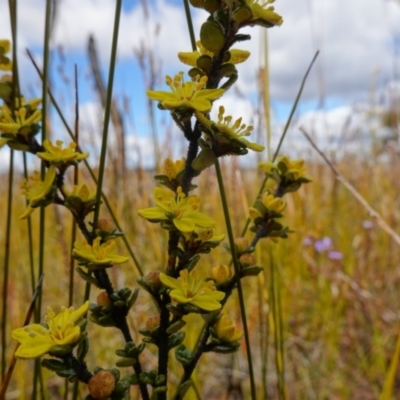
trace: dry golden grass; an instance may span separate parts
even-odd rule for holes
[[[259,244],[258,256],[265,270],[261,277],[244,279],[247,311],[258,391],[262,397],[262,381],[266,379],[269,399],[277,398],[274,359],[273,335],[269,334],[267,376],[263,376],[263,361],[266,345],[267,321],[271,322],[268,294],[270,258],[268,248],[272,247],[278,272],[281,296],[287,391],[290,399],[375,399],[379,397],[394,349],[397,335],[400,277],[398,245],[370,219],[366,212],[346,189],[338,183],[325,165],[314,163],[308,165],[308,174],[314,180],[295,194],[287,196],[288,208],[285,222],[296,231],[287,239],[275,244],[265,240]],[[113,176],[107,176],[105,187],[125,233],[145,271],[162,270],[166,262],[165,247],[167,238],[157,224],[149,224],[137,215],[136,210],[149,205],[152,184],[151,173],[130,170],[127,177],[128,189],[120,199],[112,199],[112,187],[106,188]],[[399,160],[382,163],[348,158],[339,164],[339,168],[365,198],[396,231],[399,223],[400,182],[398,178]],[[71,217],[65,210],[51,206],[47,208],[45,275],[43,289],[43,305],[56,308],[68,302]],[[18,216],[24,206],[23,199],[18,193],[18,183],[16,178],[12,228],[10,284],[8,291],[9,312],[8,331],[19,326],[23,320],[32,294],[30,275],[26,221],[19,221]],[[207,399],[225,398],[229,382],[240,385],[246,399],[248,392],[247,371],[244,345],[236,355],[210,355],[203,358],[194,376],[195,383]],[[224,163],[224,174],[234,232],[238,237],[247,215],[247,206],[252,203],[260,181],[255,170],[240,171],[231,159]],[[112,367],[115,360],[114,350],[124,344],[116,330],[100,328],[90,324],[89,329],[92,346],[88,360],[88,364]],[[225,231],[218,191],[213,171],[209,168],[198,181],[203,209],[218,221],[217,233]],[[18,361],[6,399],[29,399],[32,382],[32,361]],[[137,331],[156,310],[143,290],[129,318],[135,339],[139,337]],[[111,276],[117,287],[138,287],[134,280],[138,277],[133,262],[112,269]],[[64,380],[43,369],[43,380],[50,399],[63,398]],[[216,264],[229,262],[229,255],[221,246],[201,260],[201,267],[206,271]],[[201,319],[194,317],[188,322],[186,345],[194,344],[201,325]],[[156,359],[150,346],[143,355],[144,369],[155,367]],[[84,283],[75,275],[75,305],[79,305],[83,297]],[[324,252],[317,252],[314,243],[324,237],[332,238],[332,247]],[[230,313],[240,324],[240,315],[235,294],[227,305]],[[171,355],[171,382],[179,381],[181,368]],[[341,260],[328,258],[328,250],[339,251],[343,256]],[[4,228],[0,232],[0,258],[4,258]],[[2,222],[6,216],[6,197],[1,195]],[[14,343],[9,337],[7,354],[9,360],[12,355]],[[34,234],[35,268],[37,264],[37,235]],[[34,233],[37,226],[38,211],[33,216]],[[7,177],[1,176],[2,187],[6,187]],[[398,376],[395,389],[400,390],[400,380]],[[121,252],[127,253],[121,244]],[[304,244],[306,238],[311,244]]]

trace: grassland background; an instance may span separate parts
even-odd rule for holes
[[[246,304],[259,399],[278,399],[274,337],[274,325],[270,304],[271,265],[270,248],[277,272],[282,308],[285,379],[288,399],[345,399],[366,400],[379,399],[394,352],[399,331],[400,275],[398,246],[376,223],[348,190],[339,183],[327,166],[310,151],[301,152],[289,134],[282,151],[306,159],[308,175],[314,180],[297,193],[287,196],[288,206],[284,222],[295,231],[286,239],[275,244],[263,239],[257,249],[258,262],[266,268],[261,275],[244,280]],[[145,271],[162,270],[166,262],[167,235],[155,224],[150,224],[138,216],[137,209],[151,205],[154,172],[138,167],[121,170],[121,155],[112,136],[104,188],[123,230]],[[364,149],[359,156],[346,151],[346,141],[338,153],[328,151],[342,173],[370,204],[395,231],[399,231],[400,163],[399,154],[374,140],[374,127],[366,127],[371,140],[366,146],[364,137],[353,136],[352,141]],[[23,178],[19,167],[14,174],[10,252],[10,274],[7,292],[8,310],[7,331],[19,327],[24,319],[32,294],[27,223],[18,218],[26,204],[18,188]],[[46,239],[43,293],[43,305],[57,308],[68,303],[72,220],[68,211],[52,204],[46,210]],[[194,380],[204,399],[226,399],[230,388],[236,388],[239,398],[249,398],[248,377],[244,344],[236,355],[210,355],[203,357],[194,375]],[[263,178],[255,168],[240,166],[236,158],[225,158],[223,162],[223,171],[235,235],[239,236]],[[89,324],[91,344],[88,361],[90,369],[97,365],[110,369],[116,360],[115,349],[123,346],[123,339],[113,328],[105,329]],[[214,170],[210,167],[196,180],[203,210],[217,221],[217,233],[226,232]],[[18,361],[6,399],[31,399],[33,361]],[[144,327],[147,318],[156,312],[150,299],[142,290],[138,301],[128,318],[135,339],[140,340],[139,328]],[[116,287],[128,286],[135,289],[138,276],[133,261],[111,269],[110,275]],[[4,172],[0,176],[0,259],[4,260],[8,175]],[[64,399],[64,380],[43,369],[44,397],[48,399]],[[166,137],[161,140],[159,160],[170,155],[174,148],[184,149],[179,133],[166,126]],[[206,272],[217,263],[229,263],[229,253],[221,246],[201,260],[200,266]],[[390,128],[394,139],[398,142],[399,110],[397,102],[379,121]],[[188,319],[186,345],[194,345],[202,322],[198,317]],[[38,267],[38,211],[32,217],[33,230],[34,268]],[[81,305],[85,284],[76,274],[74,280],[74,305]],[[157,357],[150,345],[143,355],[144,370],[156,367]],[[236,296],[232,296],[227,307],[232,317],[240,327],[240,314]],[[171,354],[171,383],[179,383],[181,369]],[[394,400],[400,396],[400,375],[397,371],[393,393]],[[16,344],[7,336],[7,360],[11,359]],[[82,166],[80,180],[92,181]],[[82,139],[88,144],[96,143],[97,135]],[[52,131],[50,122],[50,135],[56,138],[57,124]],[[137,153],[149,154],[149,150],[138,147]],[[16,165],[22,165],[20,154],[16,153]],[[121,241],[119,252],[128,254]],[[194,393],[190,392],[187,399],[196,399]],[[95,300],[97,292],[93,289],[91,299]],[[101,217],[108,216],[104,206]],[[0,158],[9,150],[3,149]],[[101,131],[101,124],[93,129]],[[298,132],[294,123],[292,132]],[[277,129],[275,139],[282,131]],[[138,395],[133,389],[132,398]]]
[[[375,399],[379,397],[396,342],[399,313],[399,259],[397,246],[370,218],[350,193],[336,181],[325,165],[316,162],[308,164],[308,174],[313,177],[313,182],[288,199],[287,223],[296,231],[273,247],[278,261],[283,314],[286,379],[289,397],[295,399]],[[157,225],[148,224],[136,215],[136,209],[148,205],[152,173],[148,171],[129,171],[128,176],[129,186],[119,203],[113,202],[123,229],[146,271],[162,269],[166,236],[161,236]],[[399,198],[398,159],[379,164],[374,160],[348,159],[340,163],[340,170],[396,230],[399,222]],[[68,299],[71,218],[66,211],[51,205],[47,210],[45,279],[43,290],[43,304],[55,307],[67,303]],[[26,221],[16,218],[25,205],[18,193],[18,178],[15,186],[14,217],[12,228],[10,283],[8,292],[9,308],[9,328],[20,326],[31,297],[31,292]],[[266,241],[262,241],[258,255],[266,269],[260,278],[250,278],[244,282],[257,381],[260,386],[263,379],[262,366],[269,312],[267,293],[269,259]],[[224,398],[230,372],[247,392],[245,359],[242,347],[231,365],[231,356],[216,355],[203,359],[196,374],[205,398]],[[255,170],[241,170],[230,160],[223,165],[235,233],[239,236],[249,203],[254,200],[260,180]],[[89,329],[93,344],[89,361],[107,367],[112,367],[115,347],[122,347],[122,341],[113,329],[99,329],[91,324]],[[217,187],[213,171],[209,169],[199,181],[199,192],[203,198],[204,209],[217,219],[219,228],[224,231]],[[7,398],[29,399],[31,362],[19,361]],[[138,303],[129,318],[134,333],[154,311],[147,295],[141,292]],[[128,285],[134,288],[137,275],[132,262],[112,270],[111,275],[116,286]],[[342,260],[331,260],[326,252],[318,252],[308,239],[318,240],[324,237],[332,238],[332,249],[342,253]],[[270,335],[267,383],[269,399],[276,397],[272,339]],[[44,370],[45,379],[51,398],[62,398],[63,386],[61,379]],[[220,247],[201,262],[205,270],[220,262],[228,262],[230,255]],[[80,278],[75,278],[75,304],[83,296],[84,286]],[[200,321],[194,320],[188,331],[188,341],[193,343]],[[241,324],[237,304],[234,296],[229,303],[229,310]],[[149,367],[156,362],[149,349],[146,354]],[[1,221],[5,221],[6,199],[2,196],[2,212]],[[9,340],[8,357],[12,354],[14,343]],[[112,200],[113,188],[106,184],[106,190]],[[1,178],[2,187],[7,186],[7,176]],[[180,367],[172,367],[178,380]],[[0,241],[4,244],[4,230],[0,230]],[[37,224],[37,214],[33,219],[33,227]],[[34,234],[34,248],[37,248],[37,238]],[[395,390],[400,390],[398,377]],[[0,250],[3,258],[4,245]]]

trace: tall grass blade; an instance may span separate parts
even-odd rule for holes
[[[1,342],[2,347],[1,354],[1,379],[4,380],[6,367],[7,334],[8,300],[8,291],[9,269],[11,235],[12,207],[13,186],[14,166],[14,151],[10,148],[9,177],[8,187],[7,210],[5,242],[4,263],[3,279],[2,302]],[[12,45],[13,61],[13,71],[15,79],[13,82],[11,110],[14,112],[15,103],[14,99],[17,97],[19,100],[19,94],[17,62],[17,39],[16,30],[17,26],[16,1],[9,0],[9,10],[13,41]]]
[[[390,365],[385,380],[383,389],[381,394],[378,400],[391,400],[398,370],[400,357],[400,326],[397,339],[396,347],[392,357]]]
[[[220,192],[221,200],[228,236],[235,273],[240,308],[247,353],[247,360],[249,371],[251,394],[252,400],[256,400],[256,390],[251,351],[250,340],[246,316],[244,296],[240,278],[240,267],[236,252],[236,246],[234,242],[234,237],[225,191],[219,160],[217,159],[215,163],[219,192]]]
[[[99,218],[102,193],[102,189],[104,176],[107,149],[108,135],[108,131],[111,113],[112,97],[114,77],[118,39],[120,17],[122,5],[122,0],[117,0],[114,20],[112,45],[108,79],[106,100],[103,131],[102,136],[102,143],[99,166],[99,171],[97,183],[96,205],[95,207],[93,221],[93,232],[96,230]],[[85,291],[84,300],[89,298],[91,286],[89,282],[87,282]]]
[[[14,161],[14,151],[10,149],[9,179],[8,186],[8,196],[6,228],[5,242],[4,265],[3,279],[2,298],[2,310],[1,333],[1,343],[2,347],[1,354],[1,379],[4,380],[6,368],[7,335],[8,302],[8,291],[9,269],[11,234],[12,207],[13,189]]]
[[[185,12],[185,15],[189,32],[191,42],[192,50],[195,51],[197,49],[195,36],[192,19],[188,0],[183,0]]]

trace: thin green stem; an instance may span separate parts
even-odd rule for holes
[[[277,377],[277,388],[279,400],[285,399],[284,382],[283,361],[283,357],[281,343],[281,335],[282,331],[280,326],[281,320],[279,317],[278,290],[278,282],[276,276],[276,268],[275,263],[273,257],[271,247],[270,250],[270,282],[269,289],[270,309],[272,310],[273,322],[274,343],[275,355],[275,365]]]
[[[47,112],[48,108],[47,99],[47,91],[49,71],[49,63],[50,53],[49,44],[51,31],[50,27],[51,19],[52,0],[47,0],[45,14],[44,46],[43,66],[42,89],[42,132],[41,139],[43,143],[47,136]],[[45,239],[45,207],[40,207],[39,232],[39,257],[38,276],[43,275],[44,271]],[[33,389],[32,398],[35,400],[37,397],[37,381],[41,379],[40,366],[36,359],[35,363]],[[42,298],[42,290],[39,294],[37,308],[37,322],[38,324],[41,318]],[[41,167],[41,178],[43,182],[45,178],[45,165],[42,160]],[[43,393],[43,385],[41,385],[42,389],[41,393]]]
[[[72,306],[73,305],[74,283],[74,259],[72,256],[73,247],[76,239],[77,227],[74,217],[72,222],[71,241],[71,255],[70,260],[69,283],[69,305]],[[74,72],[75,90],[75,127],[74,141],[78,146],[79,140],[79,97],[78,84],[77,69],[77,65],[75,64]],[[79,387],[79,382],[78,380],[74,382],[73,391],[73,400],[77,400],[78,391]],[[75,166],[74,171],[74,185],[78,185],[78,166]],[[65,390],[64,399],[67,400],[69,393],[69,384],[67,379],[65,385]]]
[[[36,284],[35,283],[34,259],[33,256],[33,245],[32,226],[32,222],[30,217],[27,218],[28,240],[29,253],[30,267],[30,273],[31,281],[32,293],[34,292]],[[28,171],[27,166],[26,153],[22,152],[23,159],[24,177],[26,180],[28,177]],[[29,202],[26,198],[26,205],[28,206]]]
[[[7,335],[6,328],[7,328],[8,294],[9,267],[10,253],[11,224],[12,216],[13,177],[14,175],[14,151],[10,148],[9,178],[8,187],[8,196],[6,230],[4,260],[3,282],[2,301],[1,341],[2,346],[1,355],[1,380],[3,381],[5,376],[6,366]],[[17,38],[16,33],[16,5],[15,1],[9,0],[9,9],[12,32],[13,44],[12,50],[13,54],[13,73],[17,72],[16,41]],[[12,94],[11,99],[11,110],[13,114],[14,112],[16,93],[19,88],[16,80],[13,80]]]
[[[279,334],[278,348],[279,350],[280,363],[281,387],[280,386],[281,394],[281,398],[286,400],[285,375],[285,369],[284,346],[283,323],[282,309],[281,300],[281,288],[279,276],[279,271],[277,270],[275,275],[276,283],[276,292],[277,302],[276,300],[277,308],[277,317],[278,325],[277,330]]]
[[[286,123],[277,148],[271,161],[274,162],[278,155],[284,139],[285,138],[298,104],[301,97],[302,92],[310,72],[314,63],[318,57],[319,51],[317,51],[312,60],[304,76],[295,100],[290,113],[288,119]],[[260,189],[256,197],[257,200],[263,191],[265,185],[267,181],[268,177],[266,176],[263,181],[261,185]],[[241,234],[241,237],[245,235],[251,221],[249,217],[246,222],[245,226]]]
[[[48,108],[47,95],[47,91],[49,71],[49,65],[50,51],[49,46],[51,27],[50,29],[51,17],[52,0],[47,0],[46,2],[45,19],[44,46],[43,66],[42,89],[42,132],[41,139],[43,143],[47,136],[47,114]],[[45,223],[45,211],[44,207],[40,207],[39,246],[39,269],[38,276],[43,275],[44,259]],[[40,292],[38,299],[38,319],[40,320],[42,300],[42,292]],[[45,176],[45,165],[43,161],[41,164],[41,179],[44,180]]]
[[[193,26],[190,9],[188,0],[183,0],[185,10],[185,14],[187,22],[187,26],[188,26],[191,43],[192,49],[194,52],[197,49],[195,36]]]
[[[236,252],[236,247],[234,241],[234,237],[229,212],[223,180],[222,173],[218,159],[215,164],[218,183],[224,215],[233,262],[235,273],[236,283],[238,291],[239,302],[244,333],[247,352],[247,358],[249,371],[251,394],[251,399],[256,400],[256,391],[251,352],[249,332],[247,325],[244,296],[240,276],[241,276],[239,263]]]
[[[111,55],[110,61],[108,81],[106,98],[104,122],[102,136],[102,142],[99,166],[99,170],[97,184],[96,203],[93,220],[93,230],[92,239],[94,239],[94,233],[97,227],[100,213],[101,199],[102,189],[104,177],[106,159],[108,136],[108,131],[111,113],[112,97],[116,58],[117,46],[118,42],[119,26],[122,3],[122,0],[117,0],[116,5],[114,21]],[[91,287],[89,282],[87,281],[85,291],[84,300],[88,299],[90,295],[90,291]]]
[[[2,343],[1,360],[1,379],[4,380],[6,368],[6,363],[7,337],[6,333],[8,312],[8,291],[9,269],[10,247],[11,230],[12,208],[13,185],[14,165],[14,152],[11,148],[10,151],[9,182],[8,185],[8,197],[6,229],[5,246],[4,263],[3,286],[3,291],[2,302],[3,300],[1,330],[2,338],[1,345]]]
[[[267,317],[264,322],[263,303],[263,290],[260,278],[258,280],[257,290],[258,298],[258,314],[259,324],[258,328],[259,332],[259,343],[261,363],[261,372],[262,370],[261,379],[261,383],[263,391],[263,398],[267,398],[267,385],[266,378],[267,380],[266,366],[265,349],[268,345],[268,341],[265,338],[265,333],[264,329],[266,326],[268,330]]]
[[[105,169],[108,137],[108,132],[111,113],[112,98],[114,77],[115,69],[118,38],[122,1],[123,0],[117,0],[115,13],[113,34],[111,54],[106,99],[104,121],[102,137],[102,144],[100,158],[98,179],[97,186],[96,207],[94,212],[93,227],[93,231],[96,229],[98,222],[100,212],[101,196],[103,182]]]

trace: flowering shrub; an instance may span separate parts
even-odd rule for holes
[[[229,219],[228,206],[224,195],[222,202],[233,266],[221,264],[210,269],[208,275],[202,275],[196,267],[201,255],[211,251],[224,240],[225,234],[213,234],[217,222],[201,210],[201,195],[190,194],[195,188],[194,179],[215,164],[221,193],[225,190],[218,160],[224,156],[245,156],[249,150],[261,152],[265,147],[248,139],[254,129],[239,118],[226,116],[224,107],[220,106],[217,121],[212,120],[210,114],[215,100],[222,98],[239,76],[235,65],[247,60],[250,52],[231,48],[239,42],[250,39],[249,35],[240,33],[242,28],[257,25],[268,28],[282,24],[282,18],[271,5],[271,0],[261,4],[256,1],[235,0],[231,2],[192,0],[192,5],[206,10],[210,14],[200,29],[200,39],[192,52],[179,52],[178,58],[191,68],[188,73],[178,72],[173,78],[167,75],[165,81],[170,91],[148,90],[147,96],[158,103],[159,109],[168,111],[188,142],[188,155],[175,161],[169,158],[164,161],[164,174],[154,176],[158,186],[153,189],[154,206],[138,210],[138,214],[149,222],[159,224],[168,234],[168,263],[138,279],[138,283],[151,297],[157,306],[158,314],[148,318],[146,326],[139,331],[144,338],[134,340],[126,319],[138,296],[138,288],[115,289],[108,275],[108,270],[128,261],[129,257],[119,254],[117,243],[121,233],[107,219],[99,218],[100,206],[101,178],[96,191],[83,183],[74,185],[71,191],[64,182],[70,166],[76,166],[89,155],[80,151],[75,141],[64,148],[62,141],[38,140],[37,135],[42,129],[42,112],[39,108],[41,100],[35,99],[28,101],[16,95],[14,79],[1,82],[3,103],[0,109],[0,144],[21,151],[29,152],[41,159],[44,173],[36,173],[21,186],[29,204],[20,218],[28,218],[36,208],[44,208],[53,204],[70,210],[84,238],[75,242],[72,253],[79,266],[76,270],[84,280],[102,290],[95,303],[86,302],[76,310],[64,309],[57,315],[50,308],[44,324],[34,324],[13,330],[12,337],[21,344],[16,353],[19,358],[42,358],[42,365],[70,381],[79,381],[88,385],[88,399],[128,399],[130,386],[137,385],[143,399],[166,399],[170,383],[168,376],[171,349],[175,349],[175,358],[182,364],[183,372],[174,397],[181,400],[191,385],[191,376],[201,356],[207,352],[230,353],[236,352],[244,335],[249,352],[248,331],[241,287],[241,278],[258,275],[262,270],[253,254],[257,244],[263,238],[286,238],[290,230],[277,221],[285,215],[286,203],[281,196],[299,189],[306,182],[304,162],[283,157],[260,166],[268,178],[275,181],[275,190],[265,190],[249,211],[253,222],[251,229],[254,233],[250,243],[244,238],[234,239]],[[87,311],[91,321],[103,327],[117,327],[125,339],[125,347],[115,350],[120,359],[111,371],[97,367],[90,371],[85,361],[90,346],[85,324]],[[190,350],[184,346],[186,317],[194,312],[204,318],[204,329],[196,346]],[[235,289],[240,297],[243,332],[222,310]],[[142,366],[143,351],[147,346],[157,348],[157,370],[144,370]],[[1,69],[10,70],[12,63],[5,55],[10,49],[9,41],[0,41]],[[123,376],[118,368],[131,367]],[[252,397],[256,396],[252,382]]]

